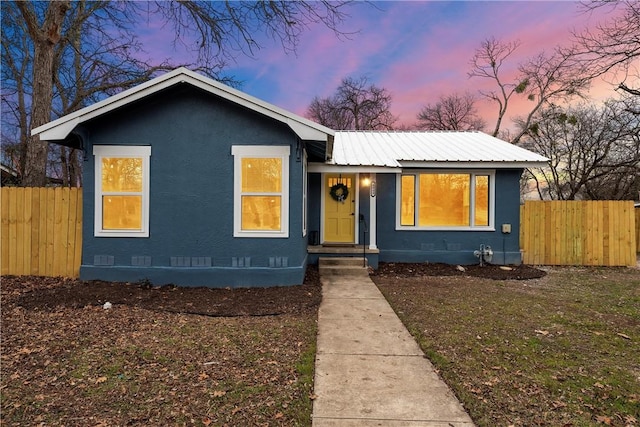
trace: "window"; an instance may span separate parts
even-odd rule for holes
[[[95,157],[95,212],[94,235],[100,237],[149,237],[149,160],[151,152],[151,146],[94,146],[93,152]]]
[[[399,229],[493,229],[493,182],[494,172],[421,172],[401,174],[398,182],[397,225]]]
[[[232,152],[234,159],[234,237],[288,237],[289,177],[289,155],[290,151],[288,146],[232,146]]]

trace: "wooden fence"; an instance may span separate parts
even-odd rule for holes
[[[635,218],[636,238],[636,252],[640,254],[640,208],[636,208],[634,209],[635,213]]]
[[[78,277],[81,259],[82,239],[82,190],[77,188],[22,188],[2,187],[0,195],[1,222],[0,237],[1,248],[0,269],[2,275],[32,275]]]
[[[637,229],[633,203],[629,201],[527,201],[521,209],[520,246],[523,251],[524,264],[541,265],[589,265],[612,266],[636,266],[636,241]]]

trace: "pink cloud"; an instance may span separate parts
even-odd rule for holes
[[[517,63],[544,50],[551,52],[555,46],[568,40],[573,29],[578,30],[609,18],[605,13],[579,14],[576,3],[562,2],[386,2],[375,4],[381,11],[364,4],[356,4],[343,27],[346,31],[361,30],[347,37],[339,38],[321,25],[313,25],[302,35],[296,54],[285,53],[281,45],[265,36],[259,40],[265,47],[257,52],[255,58],[239,57],[226,72],[245,81],[241,89],[255,96],[302,115],[314,96],[331,96],[344,77],[365,75],[374,83],[389,90],[393,97],[392,111],[404,125],[414,123],[416,115],[425,104],[436,102],[440,96],[459,92],[493,89],[493,82],[477,78],[469,79],[470,60],[481,41],[491,36],[506,41],[521,40],[521,45],[504,69],[506,79],[514,77]],[[141,35],[150,54],[157,58],[173,58],[178,62],[187,62],[193,53],[178,45],[176,50],[172,46],[173,36],[168,28],[159,28],[157,23],[151,22]],[[495,121],[496,106],[482,101],[478,106],[491,127]],[[596,82],[591,92],[598,97],[605,96],[612,87],[603,82]],[[525,113],[530,104],[525,101],[516,101],[508,116]]]

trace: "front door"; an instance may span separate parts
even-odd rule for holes
[[[326,174],[324,180],[325,187],[324,192],[324,243],[355,243],[355,214],[357,190],[356,185],[355,175],[351,174]]]

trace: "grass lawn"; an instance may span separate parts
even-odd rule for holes
[[[601,425],[640,426],[640,270],[627,268],[550,268],[545,278],[522,281],[501,281],[468,277],[372,277],[390,303],[479,426],[584,426]]]

